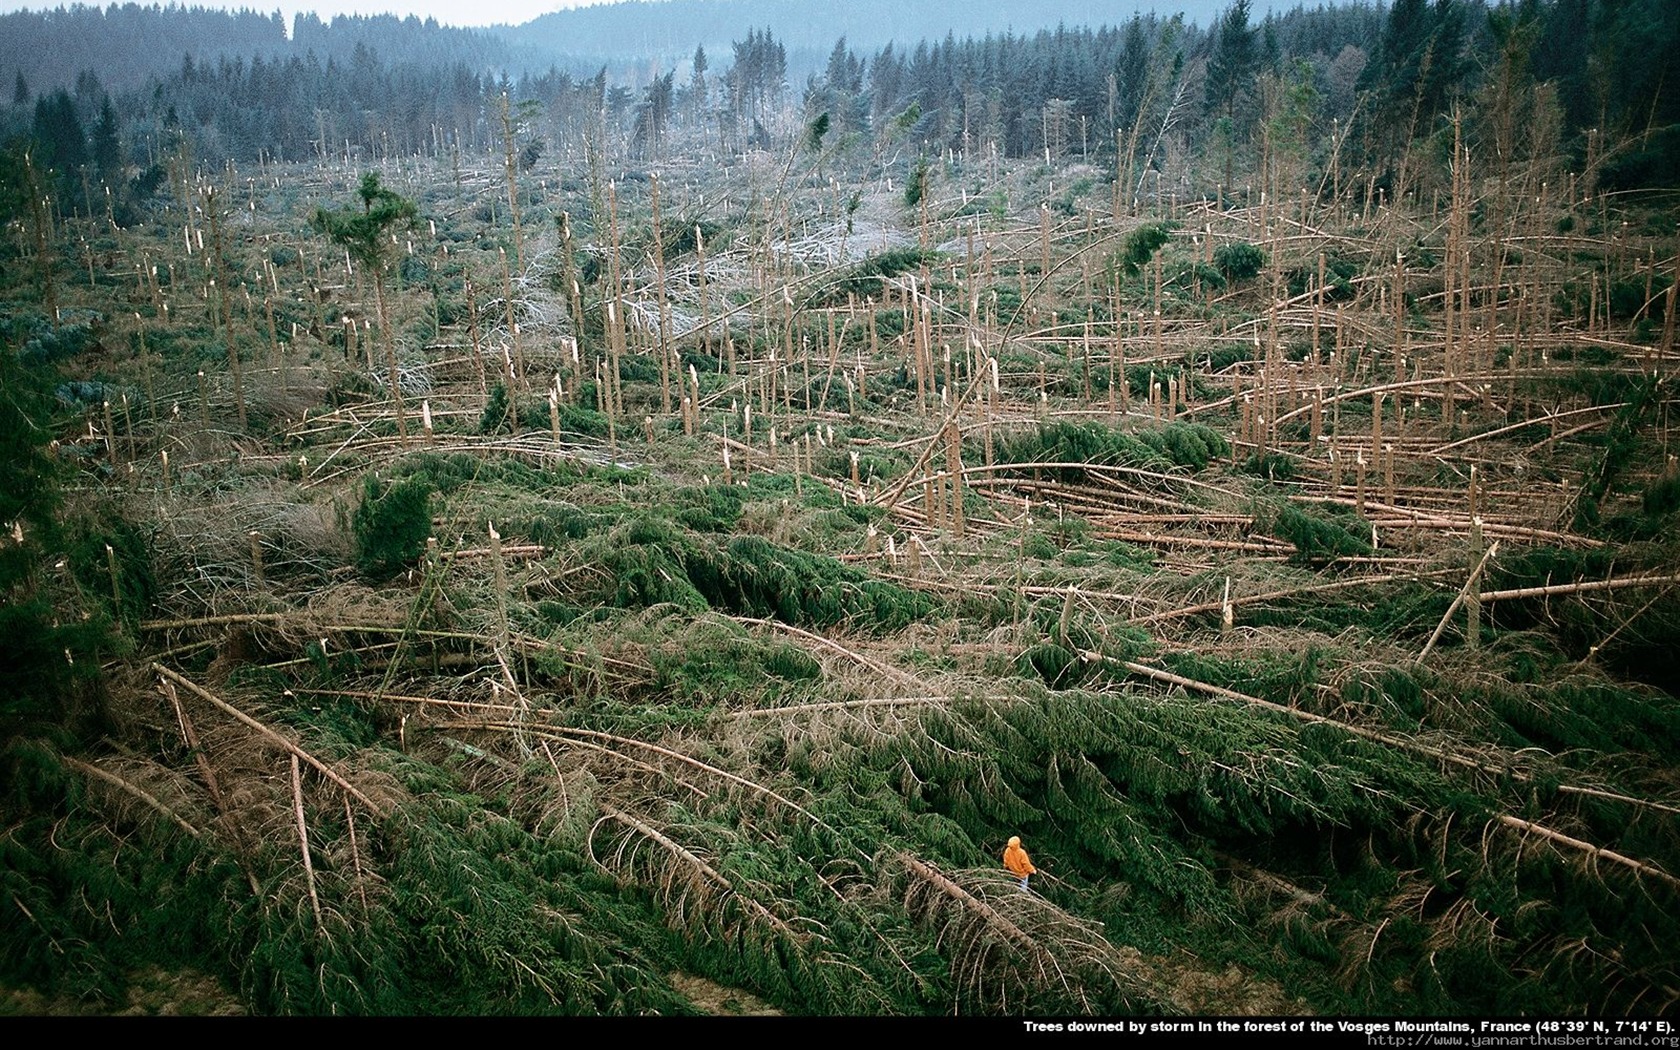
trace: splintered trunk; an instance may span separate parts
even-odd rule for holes
[[[950,481],[950,508],[949,521],[952,533],[959,538],[963,536],[965,531],[963,500],[963,467],[961,457],[961,430],[954,421],[947,426],[946,472]]]
[[[504,92],[501,98],[501,116],[503,127],[506,167],[506,177],[516,265],[519,271],[524,274],[521,220],[517,182],[517,153],[508,95]]]
[[[1451,196],[1444,271],[1443,320],[1443,370],[1450,379],[1461,371],[1456,360],[1464,337],[1460,329],[1467,326],[1467,318],[1456,309],[1459,291],[1459,256],[1465,250],[1461,220],[1465,208],[1464,195],[1465,176],[1460,133],[1460,123],[1455,113],[1453,155],[1451,166]],[[1450,424],[1453,417],[1453,384],[1449,383],[1444,386],[1442,409],[1443,422]]]
[[[581,340],[584,325],[584,312],[581,286],[577,275],[575,247],[570,221],[569,213],[562,212],[559,222],[561,240],[562,290],[568,302],[569,315],[573,323],[575,336]]]
[[[659,329],[656,340],[660,375],[662,412],[668,415],[672,408],[670,362],[670,349],[668,339],[670,324],[670,309],[665,284],[664,252],[661,236],[659,194],[659,180],[655,175],[651,181],[651,194],[653,253]]]
[[[1317,258],[1317,277],[1314,290],[1311,343],[1312,354],[1310,358],[1316,371],[1321,338],[1321,318],[1323,306],[1326,265],[1326,255],[1321,251]]]
[[[1667,359],[1673,350],[1675,339],[1675,314],[1677,303],[1677,291],[1680,291],[1680,280],[1671,281],[1667,291],[1665,305],[1665,315],[1661,340],[1661,352],[1658,359]]]
[[[1372,416],[1371,446],[1373,469],[1380,468],[1382,463],[1381,459],[1383,447],[1383,411],[1384,395],[1380,392],[1373,395],[1371,412]]]
[[[475,289],[470,276],[465,279],[464,292],[467,306],[472,358],[481,396],[488,396],[488,390],[480,337]]]
[[[707,283],[706,258],[702,228],[696,224],[695,231],[699,305],[701,320],[700,334],[701,338],[701,354],[709,354],[711,342],[709,305]],[[728,375],[734,376],[734,361],[732,353],[729,360]]]
[[[58,304],[50,244],[49,221],[46,199],[30,154],[26,152],[24,158],[29,187],[31,223],[36,264],[49,323],[56,325],[58,321]]]
[[[1125,156],[1125,134],[1122,128],[1116,126],[1114,130],[1115,146],[1115,175],[1111,190],[1111,221],[1116,225],[1121,221],[1123,205],[1123,188],[1127,180],[1128,172],[1123,169],[1126,163]]]
[[[289,387],[282,349],[278,337],[271,297],[265,296],[264,304],[268,333],[273,361],[281,383],[281,388],[283,397],[288,391]]]
[[[623,318],[614,300],[610,299],[602,304],[606,317],[609,355],[605,364],[604,391],[606,398],[606,411],[610,422],[622,412],[622,396],[619,384],[623,358],[626,352],[626,339]]]
[[[1040,282],[1045,284],[1048,292],[1048,282],[1051,270],[1050,265],[1050,233],[1051,229],[1050,216],[1048,204],[1043,204],[1040,209]]]
[[[609,182],[607,186],[610,241],[609,246],[609,278],[612,309],[610,313],[612,362],[608,377],[612,399],[612,411],[616,414],[623,413],[622,394],[620,385],[622,361],[627,350],[625,332],[625,311],[619,253],[620,249],[616,183]]]
[[[517,387],[523,389],[525,372],[519,324],[515,313],[508,259],[505,251],[500,251],[506,321],[508,326],[512,349],[512,366],[509,378],[509,397],[513,397]]]
[[[1114,343],[1110,375],[1111,405],[1119,415],[1129,412],[1129,382],[1126,375],[1125,354],[1125,322],[1121,307],[1120,284],[1116,282],[1112,294],[1114,325]],[[1117,390],[1117,401],[1114,395]]]
[[[242,368],[233,332],[223,233],[216,193],[212,190],[205,193],[205,203],[211,230],[223,336],[231,376],[238,423],[242,431],[247,423]]]
[[[1083,327],[1081,343],[1081,361],[1082,395],[1087,402],[1092,399],[1091,355],[1092,323],[1091,317],[1088,311]]]
[[[1466,585],[1465,595],[1466,621],[1464,641],[1467,648],[1475,649],[1479,646],[1481,629],[1481,585],[1478,577]],[[1470,484],[1471,527],[1468,554],[1478,564],[1484,552],[1481,517],[1476,512],[1476,481],[1473,466]]]
[[[394,341],[389,326],[384,284],[383,270],[375,267],[375,291],[382,341],[386,355],[389,384],[395,410],[399,444],[407,445],[407,423],[400,382],[400,369]]]

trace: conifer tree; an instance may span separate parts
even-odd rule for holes
[[[395,403],[399,438],[406,440],[407,430],[400,385],[400,371],[394,343],[389,328],[385,291],[385,277],[392,253],[392,235],[395,230],[411,228],[416,222],[419,212],[416,204],[382,185],[377,172],[364,174],[357,192],[362,204],[362,210],[344,209],[330,211],[318,207],[312,216],[315,228],[346,249],[354,260],[373,276],[382,335],[387,357],[390,391]]]
[[[1246,101],[1258,61],[1254,31],[1249,25],[1249,0],[1236,0],[1220,19],[1213,52],[1208,63],[1205,82],[1205,109],[1210,114],[1220,114],[1212,131],[1223,155],[1223,185],[1230,186],[1233,182],[1236,149],[1247,138]]]
[[[96,728],[87,718],[99,716],[98,707],[85,707],[83,701],[99,698],[85,687],[97,684],[101,664],[96,653],[105,640],[106,621],[65,612],[74,595],[65,593],[64,574],[46,568],[62,562],[68,536],[60,520],[63,500],[59,462],[46,451],[53,436],[53,374],[26,366],[11,350],[0,351],[0,523],[7,531],[0,543],[0,637],[6,638],[6,658],[0,661],[0,752],[19,734],[67,729],[77,732]],[[0,757],[0,770],[10,762]]]
[[[1234,124],[1237,120],[1242,102],[1249,92],[1249,84],[1255,72],[1258,59],[1255,43],[1255,32],[1249,25],[1249,0],[1236,0],[1220,19],[1213,53],[1208,64],[1205,85],[1206,111],[1221,113]]]
[[[636,108],[632,138],[632,148],[638,156],[655,160],[659,159],[673,105],[674,91],[673,84],[674,72],[670,72],[655,78],[649,86],[642,102]]]
[[[1378,157],[1394,163],[1449,105],[1459,92],[1469,64],[1464,55],[1465,13],[1456,0],[1394,0],[1377,51],[1361,75],[1359,87],[1372,93],[1374,104],[1369,113],[1369,137]]]
[[[110,98],[107,94],[102,99],[99,116],[92,135],[92,160],[100,176],[109,187],[120,186],[123,167],[117,117]]]
[[[39,97],[36,102],[31,135],[35,143],[35,162],[42,169],[50,169],[62,179],[78,171],[87,161],[87,139],[73,100],[65,90],[59,89],[48,95]]]
[[[706,74],[709,67],[708,59],[703,46],[697,46],[691,62],[690,80],[686,99],[688,108],[692,116],[703,120],[708,101],[708,89]]]

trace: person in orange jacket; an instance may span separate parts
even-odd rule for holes
[[[1019,879],[1019,886],[1022,891],[1027,891],[1029,878],[1036,870],[1027,853],[1021,846],[1019,836],[1012,836],[1008,841],[1007,847],[1003,854],[1003,863],[1007,870]]]

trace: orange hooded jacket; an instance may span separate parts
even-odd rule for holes
[[[1003,854],[1003,860],[1005,868],[1019,878],[1024,878],[1036,872],[1036,868],[1031,862],[1027,853],[1020,845],[1020,837],[1012,836],[1009,840],[1006,849]]]

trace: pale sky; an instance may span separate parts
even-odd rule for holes
[[[143,6],[175,6],[233,10],[246,9],[268,14],[277,9],[281,11],[289,32],[295,13],[312,10],[325,21],[341,14],[371,15],[376,14],[414,15],[422,19],[430,17],[445,25],[479,27],[497,24],[519,25],[552,11],[595,4],[606,0],[440,0],[271,0],[188,0],[178,3],[161,0],[133,0]],[[0,0],[0,13],[50,10],[74,6],[78,0],[43,2],[39,0]],[[108,1],[90,2],[85,6],[108,7]]]

